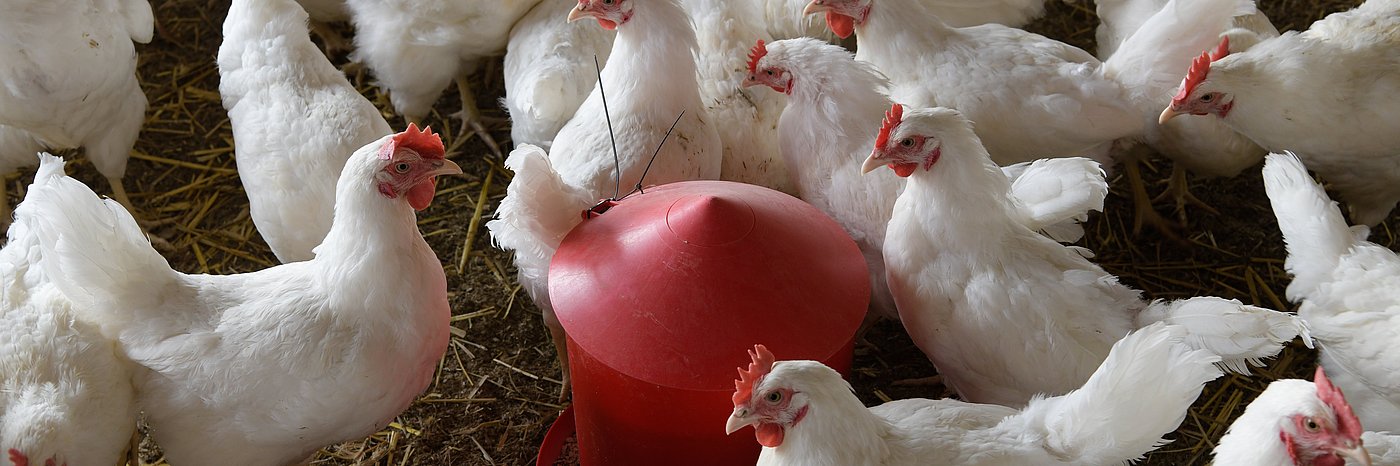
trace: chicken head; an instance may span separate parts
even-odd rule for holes
[[[899,177],[908,177],[918,168],[930,169],[941,157],[941,145],[936,138],[915,134],[903,134],[891,143],[891,135],[902,122],[903,107],[896,102],[886,114],[873,150],[862,166],[862,173],[868,173],[884,165],[888,165]]]
[[[1159,123],[1164,124],[1179,114],[1206,115],[1213,114],[1223,118],[1229,113],[1234,103],[1231,95],[1213,90],[1207,81],[1211,64],[1229,54],[1229,39],[1226,35],[1215,50],[1204,52],[1194,60],[1181,84],[1179,91],[1173,98],[1170,104],[1159,116]]]
[[[437,176],[461,174],[462,170],[452,161],[445,159],[444,145],[439,136],[426,127],[421,131],[411,122],[408,129],[396,135],[381,148],[378,155],[383,165],[374,177],[380,193],[391,200],[404,196],[413,208],[420,211],[431,205],[435,192],[435,180]]]
[[[630,20],[633,14],[633,9],[627,0],[579,0],[578,6],[570,11],[566,21],[571,22],[588,17],[595,18],[600,26],[608,30],[614,30],[620,25]]]
[[[804,16],[821,12],[825,14],[828,27],[834,34],[843,39],[848,38],[854,33],[854,27],[864,22],[868,16],[871,0],[812,0],[803,10]]]
[[[733,396],[734,410],[726,424],[726,434],[731,434],[747,426],[754,426],[756,438],[761,445],[772,448],[782,445],[787,430],[799,424],[807,414],[808,405],[797,389],[778,383],[765,383],[765,379],[771,373],[775,358],[763,345],[755,345],[754,349],[748,352],[752,360],[747,370],[739,369],[740,378],[735,381],[736,392]]]
[[[760,38],[749,54],[748,72],[741,84],[742,87],[749,87],[759,85],[766,85],[775,91],[791,95],[793,80],[792,72],[784,68],[763,63],[763,59],[768,53],[765,42]]]
[[[1315,403],[1288,415],[1280,424],[1279,438],[1284,443],[1290,457],[1297,466],[1344,466],[1346,456],[1366,465],[1372,464],[1369,455],[1362,444],[1361,436],[1363,432],[1359,421],[1341,391],[1328,380],[1320,365],[1316,370],[1314,382],[1316,389]]]

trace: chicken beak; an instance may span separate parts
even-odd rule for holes
[[[586,9],[585,8],[586,4],[580,3],[576,8],[572,9],[567,17],[567,22],[571,23],[575,21],[593,16],[592,12]]]
[[[1340,456],[1350,458],[1358,464],[1367,466],[1371,466],[1372,462],[1369,453],[1364,447],[1364,445],[1359,444],[1351,448],[1337,448],[1333,451]]]
[[[726,435],[729,435],[737,431],[754,423],[754,419],[750,415],[750,411],[745,407],[736,407],[726,423]]]
[[[802,13],[804,17],[810,15],[823,12],[831,11],[832,8],[822,0],[813,0],[806,5]]]
[[[763,84],[757,80],[755,75],[751,73],[748,73],[741,82],[740,87],[745,88],[755,86]]]
[[[863,163],[861,168],[862,174],[867,174],[874,170],[886,165],[888,164],[880,158],[880,152],[876,151],[872,151],[872,152]]]
[[[429,172],[430,176],[454,175],[458,175],[463,173],[462,169],[454,162],[450,160],[443,159],[438,167]]]
[[[1159,124],[1164,124],[1173,118],[1181,114],[1181,112],[1179,112],[1169,105],[1162,112],[1159,117]]]

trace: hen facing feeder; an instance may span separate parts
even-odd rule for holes
[[[760,448],[751,436],[724,436],[723,423],[732,410],[734,367],[747,360],[746,349],[763,342],[783,359],[816,359],[848,374],[855,333],[866,311],[870,293],[864,260],[853,241],[838,225],[811,206],[785,194],[757,186],[719,181],[692,181],[659,186],[627,198],[606,212],[582,223],[564,239],[549,268],[549,291],[558,317],[568,335],[575,417],[581,464],[752,464]]]

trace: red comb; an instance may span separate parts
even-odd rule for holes
[[[774,361],[773,355],[762,345],[755,345],[754,349],[748,352],[752,360],[747,370],[742,369],[738,370],[740,378],[735,381],[735,393],[732,398],[734,404],[738,405],[747,402],[751,398],[754,385],[764,376],[770,372]]]
[[[1325,375],[1323,368],[1319,366],[1316,370],[1314,380],[1317,390],[1317,397],[1333,410],[1337,418],[1338,432],[1350,438],[1359,439],[1363,431],[1359,420],[1353,411],[1352,407],[1347,403],[1341,390],[1335,387]]]
[[[888,140],[891,132],[896,125],[902,120],[902,107],[899,103],[894,103],[889,111],[887,111],[875,144],[875,148],[879,149],[884,147]]]
[[[1210,55],[1210,61],[1216,61],[1230,54],[1229,45],[1229,36],[1223,36],[1221,41],[1215,50]]]
[[[1204,81],[1209,71],[1211,60],[1211,56],[1209,52],[1202,52],[1192,63],[1177,95],[1173,97],[1173,101],[1178,103],[1184,100],[1190,95],[1194,88]]]
[[[756,67],[760,59],[767,55],[768,51],[763,40],[759,39],[756,44],[751,50],[748,56],[749,60],[747,65],[750,73],[756,73]]]
[[[420,131],[414,123],[410,123],[409,127],[404,131],[393,136],[390,142],[381,148],[379,157],[386,160],[391,159],[398,147],[405,147],[413,150],[423,157],[431,159],[445,159],[445,147],[439,135],[432,132],[430,127],[426,126]]]

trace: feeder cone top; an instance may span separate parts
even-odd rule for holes
[[[779,349],[785,358],[823,360],[849,343],[865,314],[870,293],[866,262],[852,240],[836,223],[806,203],[785,194],[754,185],[717,181],[692,181],[657,186],[623,200],[603,214],[584,221],[566,236],[554,257],[549,273],[549,294],[557,317],[576,346],[612,369],[630,377],[669,387],[732,392],[735,357],[758,342]]]

